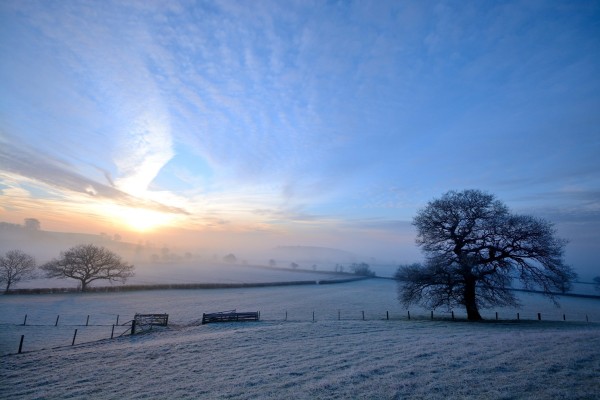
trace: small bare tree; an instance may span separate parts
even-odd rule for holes
[[[39,231],[41,228],[41,224],[39,220],[34,218],[26,218],[24,221],[24,228],[30,231]]]
[[[5,285],[5,293],[7,293],[11,286],[14,285],[23,280],[30,279],[33,277],[36,266],[36,262],[33,257],[19,250],[12,250],[7,252],[4,256],[0,256],[0,284]]]
[[[369,264],[363,262],[361,263],[353,263],[349,268],[354,274],[363,276],[372,277],[376,276],[375,272],[371,270]]]
[[[235,255],[231,253],[223,257],[223,261],[227,263],[236,263],[237,261],[237,259]]]
[[[134,266],[122,261],[120,256],[103,247],[90,244],[85,245],[79,245],[61,253],[60,257],[49,262],[40,267],[46,274],[50,278],[72,278],[80,281],[81,287],[81,292],[85,291],[90,283],[97,280],[120,281],[124,283],[126,279],[134,275]]]

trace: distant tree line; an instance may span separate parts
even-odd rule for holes
[[[349,266],[348,269],[350,272],[356,275],[364,276],[368,277],[372,277],[376,276],[376,273],[370,269],[370,264],[363,262],[359,263],[354,263]],[[333,271],[342,273],[345,271],[345,267],[340,264],[336,264]]]
[[[376,276],[375,272],[371,270],[369,264],[362,262],[360,263],[355,263],[351,264],[349,268],[354,274],[362,276],[372,277]]]

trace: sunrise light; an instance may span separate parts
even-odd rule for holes
[[[111,219],[122,225],[126,229],[138,232],[150,232],[173,223],[175,219],[173,215],[157,211],[141,208],[125,207],[113,205],[110,205],[105,207],[104,213],[109,215]]]

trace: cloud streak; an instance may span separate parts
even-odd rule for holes
[[[125,206],[151,209],[156,211],[186,215],[190,213],[182,209],[134,197],[112,186],[97,182],[82,175],[73,170],[73,166],[65,162],[31,149],[25,150],[12,144],[9,138],[0,136],[0,165],[2,165],[2,174],[8,173],[14,176],[25,178],[35,183],[41,183],[63,192],[65,197],[69,197],[67,192],[72,192],[89,195],[91,197],[110,200]]]
[[[587,219],[589,209],[573,191],[559,197],[545,196],[573,186],[594,194],[600,187],[598,153],[600,44],[597,40],[600,8],[595,2],[533,3],[519,0],[501,3],[397,2],[393,1],[329,2],[280,1],[242,2],[24,2],[8,0],[0,4],[0,90],[0,131],[12,134],[2,154],[1,172],[19,185],[19,179],[53,187],[57,196],[67,199],[69,194],[181,214],[187,227],[195,229],[292,232],[358,230],[361,224],[366,235],[392,235],[397,221],[408,220],[428,201],[449,189],[480,188],[496,194],[512,206],[562,211]]]

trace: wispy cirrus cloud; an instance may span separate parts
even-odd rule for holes
[[[21,4],[15,7],[23,12],[22,18],[37,28],[36,38],[29,45],[38,44],[48,66],[45,70],[49,72],[38,91],[45,89],[52,95],[61,95],[66,91],[78,95],[64,98],[63,104],[70,106],[54,112],[56,118],[66,121],[71,120],[79,105],[78,98],[85,98],[88,111],[88,125],[83,132],[80,125],[65,126],[61,132],[53,130],[46,133],[50,142],[65,143],[65,147],[70,153],[62,153],[63,157],[81,157],[81,152],[87,150],[91,158],[99,153],[112,159],[114,182],[123,191],[142,198],[150,183],[173,155],[171,129],[168,112],[154,76],[146,60],[156,53],[145,23],[132,23],[127,13],[128,6],[123,6],[117,13],[110,4],[61,3],[53,5]],[[44,48],[51,48],[55,51],[50,56]],[[81,139],[87,136],[91,140],[85,144]],[[57,87],[54,82],[60,82],[63,86]]]
[[[109,200],[125,206],[149,209],[162,212],[187,215],[189,213],[182,208],[174,207],[133,196],[113,186],[90,179],[77,172],[75,167],[69,163],[33,149],[14,145],[8,137],[0,136],[0,164],[2,168],[0,175],[10,177],[11,181],[23,179],[33,184],[41,184],[53,188],[55,193],[68,200],[70,193],[86,194],[91,198]]]
[[[477,187],[491,192],[512,205],[576,213],[592,206],[570,191],[561,197],[543,196],[569,186],[580,186],[593,193],[598,187],[598,108],[600,49],[597,21],[600,9],[595,2],[534,3],[520,0],[501,3],[396,2],[392,1],[332,2],[279,1],[241,2],[132,1],[74,2],[28,2],[6,0],[0,6],[0,78],[0,132],[9,132],[20,139],[0,168],[13,179],[19,173],[56,190],[54,194],[77,193],[77,202],[85,198],[169,207],[186,211],[185,226],[237,231],[272,228],[282,232],[302,231],[310,241],[321,231],[341,235],[348,229],[387,243],[395,228],[405,232],[394,221],[409,220],[420,206],[447,190]],[[18,196],[18,182],[10,190]]]

